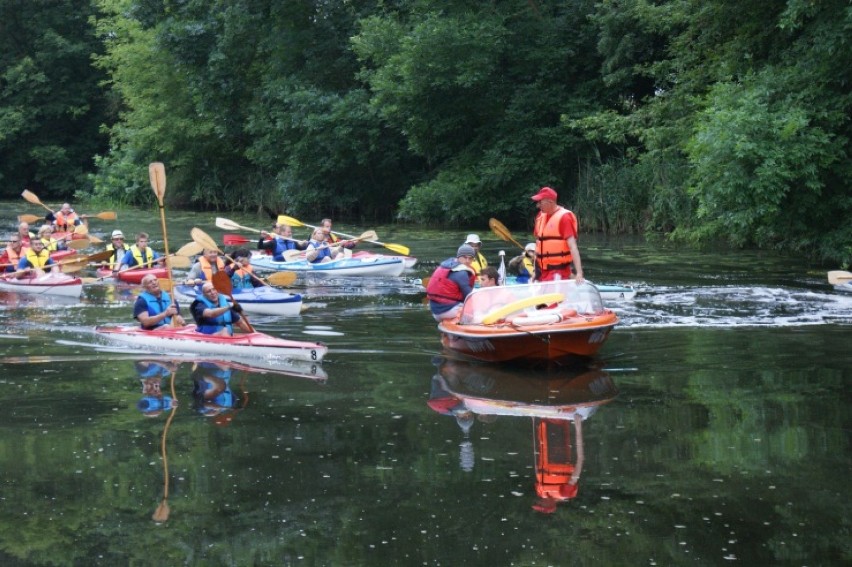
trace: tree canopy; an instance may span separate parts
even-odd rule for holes
[[[49,195],[91,197],[134,204],[148,202],[145,168],[150,161],[163,161],[170,170],[170,200],[193,207],[272,211],[438,224],[481,224],[491,215],[514,220],[518,226],[531,222],[530,194],[544,184],[558,189],[561,202],[579,213],[583,230],[662,233],[693,242],[723,242],[807,252],[848,265],[852,260],[852,193],[848,190],[852,52],[848,39],[852,16],[847,0],[745,0],[580,0],[575,2],[418,0],[333,2],[250,0],[100,0],[30,3],[1,0],[0,54],[0,174],[8,197],[34,185]]]

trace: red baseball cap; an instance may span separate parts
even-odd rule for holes
[[[546,199],[557,201],[557,195],[556,191],[549,187],[546,186],[541,188],[539,192],[535,195],[530,198],[534,201],[540,201]]]

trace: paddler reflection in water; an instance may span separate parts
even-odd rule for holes
[[[140,322],[143,329],[150,330],[172,323],[173,316],[177,326],[184,326],[185,322],[179,311],[179,306],[173,302],[169,294],[161,289],[157,278],[151,273],[142,278],[140,285],[142,290],[134,305],[133,317]]]
[[[448,386],[443,376],[436,374],[432,379],[430,398],[427,404],[432,410],[440,414],[454,417],[464,436],[459,445],[459,460],[460,468],[465,472],[472,472],[475,462],[475,457],[473,445],[469,438],[470,431],[475,421],[475,414],[467,408],[462,400],[448,392]]]
[[[542,513],[555,513],[557,503],[575,498],[578,493],[578,484],[584,461],[584,454],[582,432],[582,423],[584,416],[579,412],[575,412],[570,420],[565,419],[533,418],[536,453],[536,478],[535,487],[538,498],[531,508]],[[572,452],[571,432],[569,431],[573,424],[575,444]],[[588,417],[596,408],[584,408],[591,410],[584,417]]]
[[[229,425],[233,418],[233,413],[229,413],[235,406],[237,400],[230,387],[231,369],[227,367],[211,362],[200,362],[195,365],[192,373],[193,387],[194,409],[204,416],[213,417],[217,425]]]
[[[170,410],[178,405],[178,401],[162,393],[162,378],[168,378],[176,368],[176,364],[169,362],[147,361],[137,361],[134,365],[141,382],[143,396],[137,403],[137,408],[147,417],[157,417],[164,411]]]
[[[197,330],[205,334],[229,336],[233,335],[233,325],[237,325],[244,333],[252,333],[251,329],[247,322],[239,315],[242,311],[241,306],[231,304],[224,295],[220,295],[212,282],[204,282],[201,288],[202,294],[190,304],[190,310],[197,325]]]

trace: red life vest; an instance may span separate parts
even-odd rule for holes
[[[452,272],[464,270],[468,271],[470,286],[473,287],[476,280],[476,275],[472,269],[460,263],[450,268],[440,266],[435,272],[428,283],[427,290],[427,298],[432,301],[443,304],[448,304],[460,302],[464,299],[460,288],[449,277]]]

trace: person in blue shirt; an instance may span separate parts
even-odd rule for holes
[[[292,228],[286,224],[276,223],[272,233],[261,231],[261,237],[258,242],[258,249],[267,251],[273,255],[273,260],[280,262],[287,261],[284,257],[284,253],[290,250],[304,250],[308,247],[308,242],[294,239],[292,233]]]
[[[244,318],[240,317],[241,307],[232,305],[224,295],[220,295],[212,282],[206,281],[201,286],[202,294],[195,299],[190,306],[190,311],[197,325],[197,330],[205,334],[229,336],[233,335],[233,325],[238,326],[245,334],[253,331]]]
[[[184,326],[185,322],[179,311],[179,307],[171,298],[169,294],[161,289],[157,277],[151,273],[142,278],[140,285],[142,290],[134,305],[133,317],[140,322],[143,329],[151,330],[161,326],[171,324],[173,317],[178,326]]]

